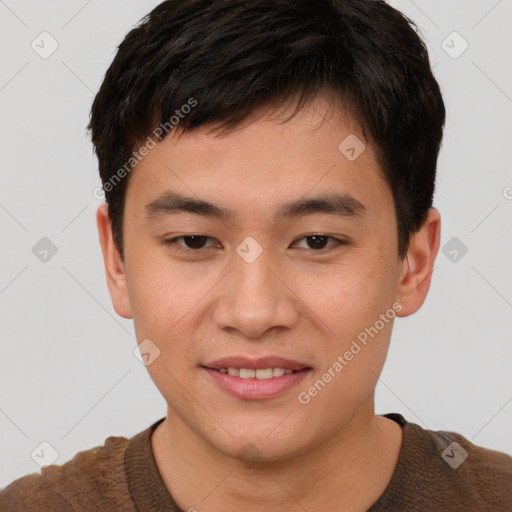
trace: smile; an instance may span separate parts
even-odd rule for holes
[[[218,368],[202,367],[202,369],[211,379],[212,384],[218,389],[229,396],[244,400],[255,400],[270,399],[285,395],[286,392],[299,385],[303,378],[310,373],[312,369],[310,367],[294,370],[290,368],[276,367],[258,368],[239,368],[230,366],[226,368]]]
[[[287,375],[292,373],[295,371],[290,369],[286,369],[281,367],[258,369],[242,368],[237,368],[231,367],[229,368],[222,368],[218,370],[220,373],[227,374],[233,377],[237,377],[243,379],[254,379],[254,378],[262,380],[266,379],[270,379],[276,377],[281,377],[286,374]]]

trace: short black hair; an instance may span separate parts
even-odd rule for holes
[[[182,133],[209,124],[225,132],[238,126],[261,107],[297,100],[295,113],[320,92],[328,90],[354,115],[364,134],[369,133],[374,141],[380,166],[393,194],[397,224],[399,258],[405,258],[411,236],[423,226],[433,201],[437,162],[445,121],[445,109],[439,85],[433,75],[426,46],[415,23],[382,0],[168,0],[159,4],[130,31],[120,45],[93,103],[88,127],[97,158],[116,245],[123,259],[123,213],[126,188],[131,168],[136,166],[140,145],[146,140],[155,144],[173,130]]]

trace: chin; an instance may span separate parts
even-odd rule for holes
[[[212,439],[211,432],[207,433],[209,444],[225,455],[251,464],[279,462],[291,458],[304,448],[304,436],[300,435],[289,429],[284,429],[278,433],[275,426],[280,422],[275,422],[272,428],[260,428],[246,421],[244,425],[240,424],[236,430],[229,430],[230,435],[221,430],[217,430],[216,434],[222,433],[222,438],[216,437]]]

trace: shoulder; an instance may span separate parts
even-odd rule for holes
[[[512,504],[512,457],[502,452],[478,446],[457,432],[436,431],[426,431],[429,436],[438,443],[443,450],[441,454],[442,459],[453,469],[460,470],[460,475],[473,481],[477,486],[480,481],[480,487],[494,491],[500,484],[506,484]]]
[[[71,460],[61,465],[52,465],[42,468],[41,473],[35,473],[19,478],[0,491],[0,511],[5,512],[21,510],[28,512],[58,510],[62,512],[81,510],[117,510],[130,511],[130,504],[128,487],[124,467],[124,453],[129,440],[124,437],[112,437],[106,439],[104,445],[77,453]]]
[[[448,431],[435,431],[423,429],[417,425],[409,424],[409,428],[413,431],[419,458],[423,461],[426,480],[432,487],[441,489],[445,494],[459,497],[466,506],[465,510],[479,510],[508,511],[512,510],[512,457],[504,453],[478,446],[460,434]]]

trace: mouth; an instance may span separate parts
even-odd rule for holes
[[[269,356],[256,359],[252,359],[244,356],[233,356],[215,360],[202,366],[206,368],[218,371],[221,373],[244,379],[249,379],[253,378],[260,379],[267,379],[287,375],[307,369],[311,369],[307,364],[295,360],[282,358],[277,356]]]
[[[258,368],[259,369],[230,367],[228,368],[208,368],[211,370],[218,371],[218,372],[242,379],[256,379],[263,380],[281,377],[284,375],[288,375],[309,369],[308,367],[300,370],[294,370],[280,367]]]
[[[312,368],[304,363],[278,357],[266,357],[255,360],[244,357],[230,357],[207,363],[201,366],[222,389],[232,396],[244,399],[256,399],[273,398],[280,395],[303,379]]]

